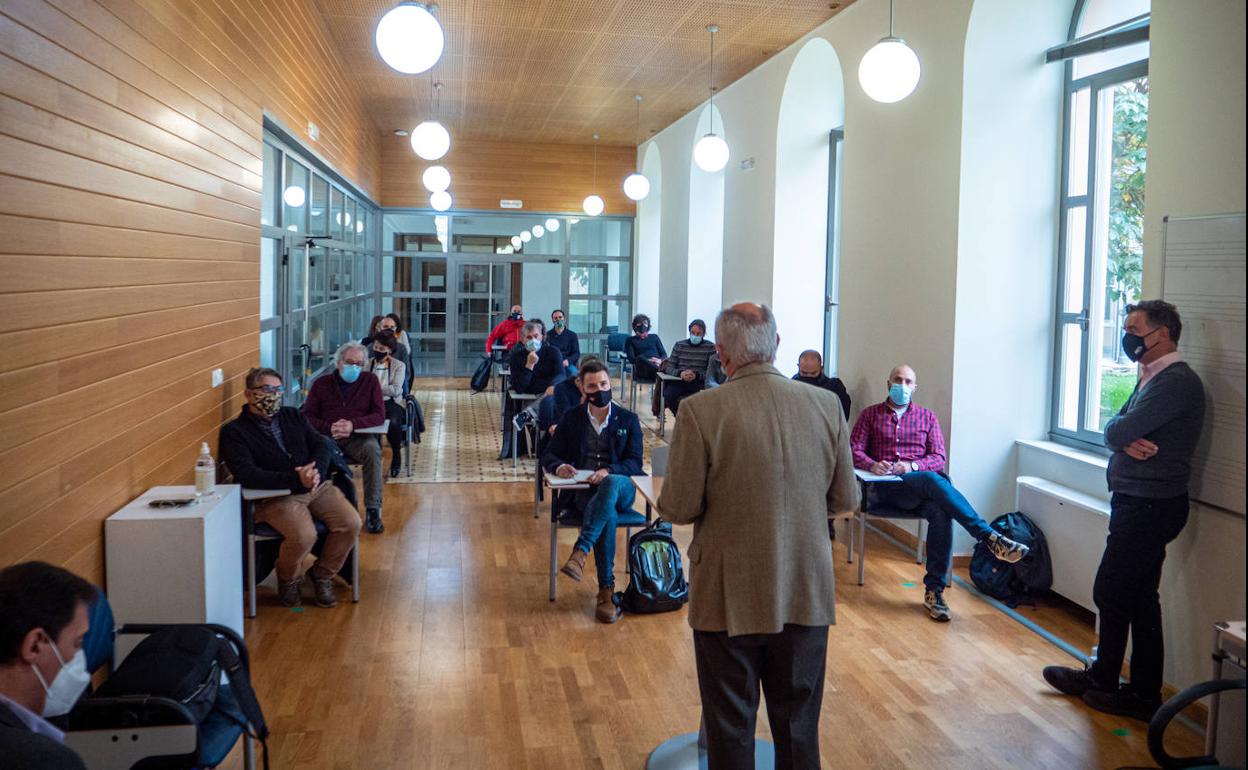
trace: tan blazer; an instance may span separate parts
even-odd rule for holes
[[[768,363],[744,366],[725,385],[690,396],[681,403],[659,506],[661,517],[675,524],[694,524],[694,534],[688,553],[691,576],[689,622],[694,630],[727,631],[729,635],[780,632],[785,624],[821,626],[835,623],[834,572],[827,520],[829,513],[856,509],[858,500],[847,426],[839,399],[831,392],[786,378]]]

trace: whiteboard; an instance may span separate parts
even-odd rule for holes
[[[1199,374],[1206,390],[1205,424],[1193,460],[1192,499],[1239,513],[1245,514],[1245,217],[1244,213],[1201,217],[1166,217],[1163,221],[1163,247],[1164,257],[1163,298],[1177,307],[1184,324],[1179,347],[1186,362]]]

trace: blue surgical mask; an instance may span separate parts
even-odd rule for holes
[[[892,383],[889,388],[889,398],[896,406],[907,406],[911,401],[912,392],[913,388],[899,383]]]
[[[532,352],[536,352],[540,350],[542,344],[541,340],[535,339],[525,340],[525,347],[528,351]]]
[[[362,366],[354,364],[345,364],[340,370],[340,375],[343,380],[348,383],[353,383],[357,381],[362,371]]]
[[[689,342],[693,345],[699,345],[703,340],[703,336],[693,335],[689,335]]]

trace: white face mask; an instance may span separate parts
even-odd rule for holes
[[[63,660],[55,643],[50,642],[54,653],[61,667],[50,685],[36,666],[32,665],[35,674],[46,693],[46,700],[42,712],[43,717],[53,717],[67,714],[74,706],[83,692],[90,683],[91,678],[86,666],[85,652],[80,648],[68,663]]]

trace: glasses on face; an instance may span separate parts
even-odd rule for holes
[[[253,388],[252,391],[257,393],[270,394],[284,394],[284,387],[280,386],[260,386],[262,387]]]

